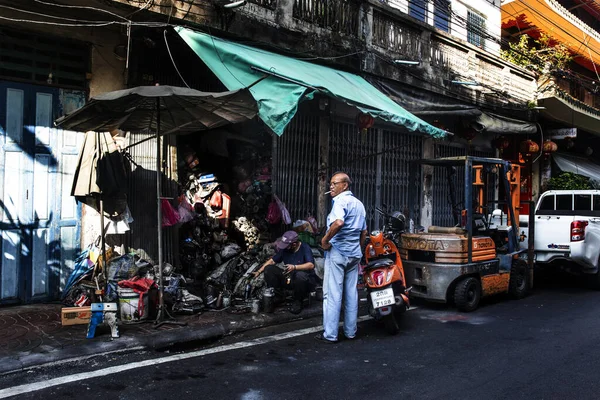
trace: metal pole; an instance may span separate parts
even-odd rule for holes
[[[105,240],[104,233],[105,235],[104,222],[104,214],[102,194],[99,195],[100,209],[100,226],[101,238],[102,260],[102,269],[105,280],[105,292],[108,288],[108,271],[106,267],[107,263],[106,256],[105,244]]]
[[[159,282],[159,303],[158,320],[161,321],[164,317],[163,313],[164,311],[164,302],[163,293],[164,289],[163,284],[163,259],[162,236],[162,227],[161,190],[161,147],[160,124],[160,98],[157,97],[156,102],[156,150],[156,184],[157,206],[157,227],[158,249]]]
[[[100,187],[100,193],[98,196],[100,212],[100,235],[101,243],[102,265],[102,269],[105,280],[105,288],[104,286],[105,294],[108,289],[108,271],[106,267],[107,263],[106,256],[104,230],[105,232],[104,224],[104,220],[103,197],[102,190]],[[102,145],[102,141],[100,138],[100,133],[98,132],[96,133],[98,157],[97,158],[98,165],[100,164],[100,160],[103,154]],[[100,176],[101,168],[96,168],[97,177],[97,181],[101,183]]]

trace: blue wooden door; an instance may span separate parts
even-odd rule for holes
[[[79,211],[69,192],[76,163],[79,139],[76,133],[53,129],[53,121],[63,110],[64,92],[56,88],[0,81],[0,138],[2,149],[0,153],[0,251],[0,303],[28,303],[56,298],[64,281],[73,267],[69,263],[79,246]]]

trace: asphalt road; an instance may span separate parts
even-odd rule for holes
[[[318,319],[259,330],[190,348],[151,353],[145,352],[116,354],[0,377],[0,399],[4,389],[25,385],[22,390],[34,390],[14,398],[23,399],[249,399],[470,399],[600,399],[600,293],[574,285],[567,288],[551,284],[540,287],[528,298],[518,301],[496,298],[471,314],[462,314],[448,307],[420,304],[405,315],[400,334],[390,337],[380,325],[369,319],[359,324],[359,339],[326,345],[313,339],[314,333],[302,334],[318,329]],[[105,376],[95,376],[98,372],[114,366]],[[71,375],[82,373],[81,379]]]

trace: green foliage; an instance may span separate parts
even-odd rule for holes
[[[533,40],[526,34],[520,36],[519,41],[515,43],[509,43],[509,50],[501,50],[501,57],[515,64],[523,67],[540,75],[547,74],[566,69],[573,58],[568,48],[563,44],[554,44],[549,35],[542,34],[539,39]]]
[[[593,188],[590,182],[588,177],[568,172],[563,172],[558,175],[549,179],[548,184],[548,190],[584,190]]]

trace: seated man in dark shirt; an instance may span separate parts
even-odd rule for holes
[[[294,293],[294,302],[290,311],[295,314],[301,313],[303,306],[303,301],[316,286],[317,277],[314,271],[314,259],[310,247],[306,244],[300,241],[298,235],[295,231],[287,231],[276,242],[276,247],[278,251],[272,258],[266,261],[254,275],[257,276],[264,271],[266,286],[278,289],[292,289]],[[282,269],[277,266],[278,263],[283,263],[286,269]]]

